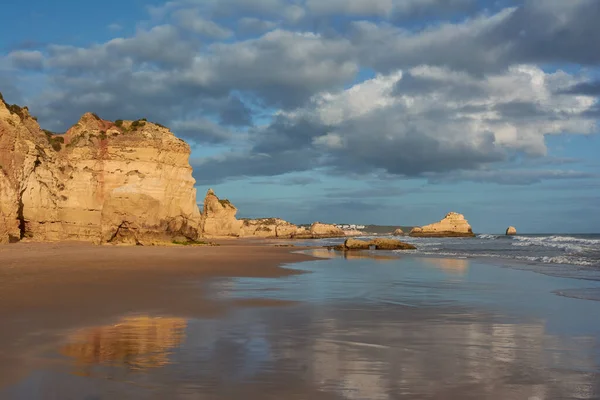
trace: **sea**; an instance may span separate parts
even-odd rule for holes
[[[395,238],[416,246],[418,250],[410,251],[396,251],[397,255],[406,254],[412,254],[418,256],[431,256],[458,259],[475,259],[511,267],[530,269],[536,272],[557,276],[593,280],[600,280],[600,234],[538,234],[509,236],[494,234],[480,234],[473,238],[415,238],[407,236],[399,237],[381,235],[377,236]],[[302,245],[323,246],[339,244],[345,239],[321,239],[317,242],[303,242]],[[363,236],[357,239],[370,239],[376,236]]]

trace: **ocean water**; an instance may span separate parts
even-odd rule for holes
[[[600,234],[575,235],[567,234],[504,236],[506,235],[481,234],[474,238],[414,238],[406,236],[397,239],[416,245],[417,250],[409,252],[416,255],[455,258],[465,258],[487,260],[497,264],[519,268],[533,269],[537,272],[566,277],[594,280],[600,280]],[[311,245],[328,245],[341,243],[344,239],[325,239]],[[405,250],[397,253],[406,253]],[[362,237],[367,239],[372,237]]]

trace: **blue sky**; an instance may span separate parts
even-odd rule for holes
[[[522,232],[599,232],[600,220],[600,140],[598,136],[600,41],[600,2],[593,0],[231,0],[113,1],[97,2],[32,0],[26,8],[15,3],[4,5],[0,36],[0,89],[7,101],[29,106],[45,128],[63,132],[88,110],[108,119],[146,118],[166,125],[191,144],[199,201],[210,186],[237,206],[241,217],[278,216],[299,224],[314,221],[420,225],[441,219],[449,210],[464,213],[476,232],[500,232],[512,224]]]

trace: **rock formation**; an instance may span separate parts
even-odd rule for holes
[[[316,222],[311,225],[310,229],[310,233],[313,238],[341,237],[346,236],[343,230],[339,228],[334,225],[321,223],[320,222]]]
[[[349,238],[341,245],[335,246],[334,249],[342,251],[355,250],[366,250],[373,248],[376,250],[413,250],[417,248],[413,245],[406,243],[393,239],[379,238],[368,241],[360,240]]]
[[[397,229],[393,232],[393,236],[402,236],[404,235],[404,231],[401,229],[399,228]]]
[[[516,235],[517,233],[517,231],[515,227],[511,226],[506,230],[506,235]]]
[[[200,235],[200,213],[196,203],[196,192],[189,162],[190,148],[185,142],[175,137],[166,127],[144,121],[105,121],[93,114],[86,114],[62,136],[42,130],[26,108],[8,105],[1,99],[0,104],[0,242],[16,241],[25,238],[41,241],[66,240],[82,240],[96,243],[121,242],[132,244],[144,244],[167,241],[177,237],[195,241]]]
[[[472,229],[463,215],[453,212],[449,212],[446,217],[439,222],[421,227],[416,227],[411,230],[410,236],[423,237],[471,237],[475,236],[472,231]]]
[[[308,239],[345,236],[344,231],[332,225],[316,222],[308,229],[293,224],[282,219],[276,218],[243,219],[239,220],[236,217],[237,209],[229,200],[219,199],[212,189],[209,189],[205,199],[201,220],[201,231],[204,236],[209,238],[228,237],[284,239]]]
[[[243,222],[240,233],[240,237],[253,237],[276,238],[284,238],[291,239],[299,232],[304,232],[295,225],[278,218],[264,218],[262,219],[257,219],[253,220],[249,219],[243,220]]]
[[[228,200],[218,198],[212,189],[209,189],[205,198],[204,203],[201,221],[201,230],[203,234],[208,237],[223,237],[232,236],[236,237],[240,235],[240,231],[242,227],[243,222],[236,219],[237,208]]]

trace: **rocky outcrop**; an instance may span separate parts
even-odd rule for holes
[[[417,248],[414,245],[397,240],[393,239],[382,238],[378,238],[371,241],[371,244],[375,246],[375,249],[380,250],[413,250]]]
[[[515,227],[511,226],[506,230],[506,235],[512,236],[517,234],[517,231]]]
[[[240,236],[240,232],[243,222],[236,219],[237,208],[227,199],[219,199],[211,188],[206,195],[204,202],[202,216],[201,229],[205,237],[235,237]]]
[[[240,237],[253,237],[276,238],[284,238],[289,239],[294,237],[298,233],[300,229],[295,225],[281,219],[275,218],[265,218],[261,219],[257,219],[253,220],[249,219],[243,220],[243,222],[240,233]]]
[[[347,236],[359,236],[364,235],[364,232],[363,232],[359,230],[349,229],[351,230],[343,230],[344,235]]]
[[[404,235],[404,231],[401,229],[399,228],[397,229],[393,232],[393,236],[402,236]]]
[[[321,223],[322,222],[316,222],[311,225],[309,230],[312,238],[323,238],[338,237],[342,237],[346,235],[343,230],[339,228],[334,225]]]
[[[371,244],[369,241],[359,240],[350,238],[346,240],[342,246],[341,250],[367,250],[370,248]]]
[[[463,215],[453,212],[449,212],[446,217],[439,222],[421,227],[416,227],[411,230],[410,236],[421,237],[471,237],[475,236],[472,231],[472,229]]]
[[[378,250],[413,250],[417,248],[413,245],[393,239],[379,238],[370,241],[360,240],[349,238],[341,245],[335,246],[334,249],[342,251],[357,250],[367,250],[371,248]]]
[[[195,240],[200,236],[200,213],[196,203],[195,183],[189,163],[190,148],[185,142],[175,137],[167,128],[145,121],[106,121],[93,114],[86,114],[62,136],[42,130],[26,108],[8,105],[0,100],[0,242],[16,241],[25,238],[42,241],[67,240],[78,240],[102,243],[150,244],[180,238]]]
[[[345,236],[344,231],[334,226],[317,222],[313,224],[309,229],[295,225],[282,219],[276,218],[243,219],[239,220],[236,217],[237,209],[229,200],[219,199],[212,189],[209,189],[205,199],[201,220],[201,231],[205,237],[229,237],[283,239],[308,239]]]

